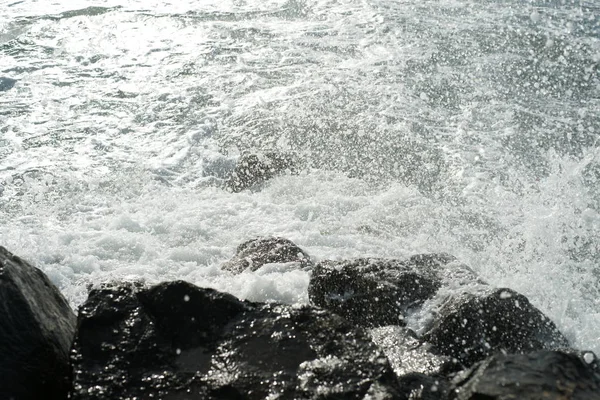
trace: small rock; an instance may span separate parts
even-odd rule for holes
[[[307,268],[312,267],[312,262],[309,255],[303,250],[291,241],[287,239],[279,237],[262,237],[250,240],[239,245],[237,249],[236,254],[231,260],[222,265],[222,269],[235,273],[240,273],[244,271],[256,271],[264,265],[272,263],[297,263],[300,268]]]
[[[0,399],[65,399],[69,390],[70,382],[69,352],[75,332],[76,318],[68,303],[44,273],[0,246]]]
[[[94,289],[80,310],[77,335],[72,354],[74,388],[70,398],[80,400],[87,399],[178,398],[191,400],[213,398],[263,399],[268,398],[329,398],[362,399],[369,394],[374,398],[398,398],[399,386],[387,359],[371,341],[367,333],[350,325],[340,317],[321,309],[241,301],[230,295],[210,289],[202,289],[182,281],[162,283],[149,289],[126,285]]]
[[[313,270],[308,290],[310,300],[313,304],[339,314],[353,323],[364,326],[404,325],[404,319],[407,312],[433,296],[444,283],[444,271],[450,263],[454,262],[455,258],[446,254],[427,254],[412,257],[406,261],[371,258],[337,261],[325,261],[316,265]],[[454,265],[458,268],[468,268],[461,265]]]
[[[475,365],[470,369],[458,374],[452,381],[451,400],[477,400],[481,399],[492,400],[517,399],[522,400],[565,400],[600,400],[600,375],[591,368],[576,355],[555,351],[547,351],[543,350],[527,354],[496,354]]]
[[[226,186],[233,192],[240,192],[246,189],[251,188],[284,173],[288,171],[292,173],[296,172],[297,161],[293,155],[281,153],[269,152],[261,155],[253,154],[248,154],[242,155],[228,180],[226,182]]]
[[[554,349],[568,346],[568,342],[552,321],[530,303],[526,297],[510,289],[490,289],[485,292],[476,294],[466,293],[448,300],[441,308],[438,315],[422,338],[433,345],[441,354],[453,357],[468,366],[496,352],[519,353],[545,349]]]

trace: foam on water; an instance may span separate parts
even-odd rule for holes
[[[85,299],[87,284],[114,279],[143,279],[150,283],[180,278],[254,300],[306,304],[309,274],[280,264],[233,277],[218,267],[233,255],[238,244],[259,234],[287,237],[308,251],[316,260],[367,256],[403,258],[421,252],[450,252],[492,284],[519,290],[553,319],[575,345],[600,351],[599,277],[600,183],[600,86],[597,72],[600,50],[598,9],[590,2],[571,3],[499,1],[482,2],[448,1],[314,1],[280,1],[143,3],[111,1],[92,9],[87,2],[63,2],[47,10],[16,1],[0,19],[0,73],[17,81],[12,88],[0,93],[0,244],[41,267],[76,306]],[[280,176],[257,190],[233,194],[218,188],[240,152],[247,150],[295,150],[308,164],[299,176]]]

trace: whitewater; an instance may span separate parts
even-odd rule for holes
[[[236,276],[220,269],[240,243],[257,236],[281,236],[296,242],[316,260],[374,257],[405,258],[418,253],[448,252],[473,268],[486,282],[519,291],[554,321],[575,347],[600,352],[600,7],[595,1],[447,0],[236,0],[66,1],[2,0],[0,18],[0,244],[43,269],[75,307],[84,302],[89,285],[112,280],[143,280],[150,283],[179,279],[225,291],[248,300],[306,304],[309,272],[275,264]],[[285,174],[249,190],[233,194],[222,185],[242,153],[293,152],[304,162],[299,174]]]

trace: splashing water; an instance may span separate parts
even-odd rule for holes
[[[551,317],[576,346],[600,351],[599,279],[600,275],[600,8],[591,1],[374,1],[326,0],[177,2],[123,2],[114,0],[92,7],[85,1],[54,2],[51,6],[12,1],[0,21],[0,243],[43,269],[76,306],[86,298],[86,284],[112,279],[143,279],[151,283],[176,278],[224,290],[251,300],[307,303],[308,273],[278,268],[232,276],[219,270],[219,265],[233,255],[236,245],[256,235],[279,235],[295,241],[317,260],[360,256],[403,257],[422,252],[451,252],[493,284],[518,290]],[[219,188],[240,152],[273,150],[297,153],[307,165],[299,175],[278,177],[257,190],[233,194]]]

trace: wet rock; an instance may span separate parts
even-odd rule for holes
[[[69,389],[70,381],[69,352],[75,332],[76,317],[65,299],[44,273],[0,246],[0,399],[65,399]]]
[[[310,301],[316,305],[334,312],[354,323],[365,326],[403,325],[407,312],[433,296],[453,272],[449,274],[448,270],[455,269],[463,272],[457,275],[466,276],[466,280],[477,280],[476,275],[467,267],[457,263],[455,258],[446,254],[428,254],[414,256],[405,261],[371,258],[337,261],[325,261],[316,265],[313,270],[308,290]]]
[[[396,326],[387,326],[370,329],[370,333],[374,343],[380,347],[386,356],[399,379],[402,392],[406,399],[417,400],[433,400],[446,399],[449,388],[448,375],[461,370],[461,366],[450,357],[432,353],[430,345],[420,340],[415,332],[407,328]]]
[[[579,350],[572,348],[560,348],[559,351],[565,354],[575,355],[577,357],[583,362],[590,368],[597,373],[600,373],[600,361],[594,352],[590,351],[585,351]]]
[[[299,268],[305,268],[312,267],[312,262],[309,255],[303,250],[291,241],[287,239],[279,237],[261,237],[249,240],[239,245],[237,249],[236,254],[231,260],[222,265],[222,269],[236,273],[240,273],[244,271],[256,271],[264,265],[271,263],[297,263]]]
[[[281,153],[269,152],[261,155],[253,154],[248,154],[242,155],[228,180],[226,182],[226,186],[233,192],[239,192],[250,188],[262,183],[286,172],[297,173],[296,166],[298,162],[293,155]]]
[[[421,340],[413,330],[398,326],[385,326],[371,329],[370,332],[373,342],[380,347],[388,359],[396,375],[400,376],[417,373],[433,376],[444,376],[462,369],[455,361],[452,357],[436,354],[432,350],[431,345]]]
[[[403,376],[399,377],[399,383],[405,396],[405,400],[444,400],[448,399],[450,388],[449,384],[445,377],[439,376],[431,376],[420,373],[411,373]]]
[[[294,398],[329,398],[362,399],[369,394],[373,398],[398,398],[399,388],[394,374],[386,358],[371,341],[367,333],[350,325],[343,319],[326,311],[312,308],[247,302],[211,289],[202,289],[188,283],[177,281],[146,288],[130,285],[94,288],[80,311],[77,334],[72,355],[74,379],[73,399],[119,399],[142,398],[194,399],[227,398],[235,399]]]
[[[478,293],[466,293],[450,299],[440,308],[438,315],[422,338],[431,344],[442,354],[453,357],[468,366],[496,352],[522,353],[545,349],[554,349],[568,346],[568,342],[552,321],[530,303],[526,297],[510,289],[491,289]]]
[[[477,364],[470,369],[459,374],[452,381],[451,399],[462,400],[502,400],[506,399],[537,400],[543,399],[554,400],[600,400],[600,375],[584,361],[576,355],[555,351],[538,351],[530,354],[496,354]]]
[[[172,286],[175,290],[162,286],[162,290],[147,290],[140,284],[129,283],[105,285],[90,291],[87,301],[79,308],[78,327],[72,355],[73,375],[73,399],[126,398],[130,396],[139,396],[143,398],[164,394],[163,388],[181,387],[185,388],[193,386],[196,372],[203,374],[209,370],[210,357],[205,354],[214,351],[215,337],[229,320],[247,308],[234,297],[209,290],[198,293],[193,286],[182,282]],[[195,307],[199,307],[199,312],[204,312],[208,304],[212,308],[197,320]],[[205,350],[196,344],[203,339],[210,348]],[[177,300],[170,304],[161,299],[171,299],[175,293]],[[152,313],[158,314],[158,322]],[[146,299],[147,308],[141,300]]]

